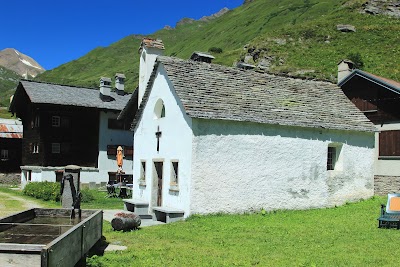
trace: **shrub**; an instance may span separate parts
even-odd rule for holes
[[[59,201],[60,199],[60,183],[56,182],[50,182],[47,181],[43,182],[34,182],[28,183],[25,187],[23,191],[23,194],[47,201],[51,200],[54,201]]]
[[[216,47],[212,47],[208,49],[209,52],[218,53],[222,53],[223,52],[222,48]]]
[[[305,30],[301,33],[304,38],[307,39],[312,39],[316,37],[317,35],[315,30],[311,29],[307,29]]]
[[[347,58],[353,62],[356,68],[361,69],[364,67],[364,64],[361,54],[357,52],[358,53],[351,53],[347,55]]]
[[[88,203],[94,200],[95,200],[95,194],[94,196],[93,190],[86,189],[82,189],[81,192],[81,198],[82,196],[81,201],[83,203]]]

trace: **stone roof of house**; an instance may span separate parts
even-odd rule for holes
[[[400,82],[399,82],[386,78],[358,69],[354,69],[351,73],[342,80],[339,82],[338,86],[342,86],[346,83],[350,81],[353,77],[357,76],[365,78],[381,85],[397,93],[400,93]]]
[[[191,58],[196,55],[201,56],[199,57],[204,57],[212,59],[215,59],[215,57],[209,54],[202,52],[195,51],[194,53],[193,51]]]
[[[70,106],[74,106],[103,109],[112,110],[122,110],[130,99],[131,94],[119,95],[115,92],[111,92],[111,101],[102,101],[100,98],[100,94],[99,90],[87,88],[64,85],[53,84],[26,80],[21,80],[17,90],[24,89],[32,103],[39,104],[50,104]],[[11,112],[12,110],[13,103],[17,97],[14,97],[10,107]]]
[[[145,106],[151,90],[158,64],[162,64],[188,116],[193,118],[240,121],[306,127],[362,131],[375,131],[373,124],[353,105],[338,86],[328,82],[300,79],[260,73],[252,71],[193,61],[188,61],[159,55],[141,104],[132,125],[135,128]]]
[[[132,94],[128,102],[120,113],[117,118],[119,120],[128,120],[132,121],[137,110],[138,106],[138,88],[136,88],[134,92]]]

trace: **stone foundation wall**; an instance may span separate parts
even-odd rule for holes
[[[380,176],[376,175],[374,178],[374,194],[377,195],[386,195],[389,193],[399,193],[400,191],[400,176]]]
[[[3,185],[17,185],[21,183],[20,173],[0,173],[0,184]]]

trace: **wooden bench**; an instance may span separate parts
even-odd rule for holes
[[[169,223],[177,221],[185,219],[184,218],[184,212],[185,211],[167,207],[153,207],[153,211],[155,215],[155,219],[162,222]]]
[[[128,199],[123,199],[124,205],[124,210],[125,210],[133,212],[138,215],[143,219],[150,219],[153,217],[148,213],[149,211],[149,203],[146,202],[142,200]]]

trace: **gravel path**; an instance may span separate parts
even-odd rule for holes
[[[38,208],[42,207],[42,206],[34,201],[24,199],[24,198],[10,194],[2,192],[0,192],[0,198],[5,198],[18,201],[23,203],[23,209],[8,210],[6,211],[2,210],[2,206],[3,207],[0,203],[0,217],[4,217],[18,212],[24,210],[34,208]]]

